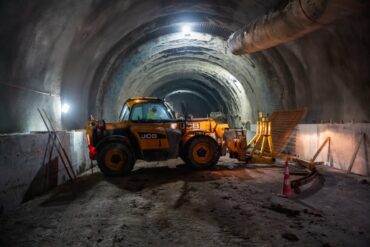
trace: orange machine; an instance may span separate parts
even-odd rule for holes
[[[97,159],[99,167],[104,174],[108,176],[117,176],[122,175],[131,171],[137,158],[148,161],[157,161],[170,159],[180,157],[188,164],[196,168],[209,168],[214,166],[218,162],[220,155],[226,155],[226,142],[224,138],[225,131],[229,128],[228,124],[220,124],[209,118],[199,119],[175,119],[174,113],[166,102],[157,98],[145,97],[127,99],[119,118],[119,121],[115,123],[105,123],[104,120],[92,120],[87,123],[86,130],[87,138],[91,159]]]

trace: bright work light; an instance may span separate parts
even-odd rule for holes
[[[190,25],[186,24],[181,27],[183,28],[181,28],[183,33],[186,34],[190,34],[192,30]]]
[[[61,109],[62,113],[68,113],[70,109],[70,105],[66,103],[64,103],[63,102],[62,107]]]

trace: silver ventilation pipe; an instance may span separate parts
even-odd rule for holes
[[[229,48],[233,54],[238,55],[246,53],[251,53],[263,50],[300,38],[306,34],[316,30],[323,26],[343,17],[368,9],[369,5],[369,0],[290,0],[285,6],[278,10],[267,14],[262,17],[257,19],[231,35],[228,40],[228,44]]]

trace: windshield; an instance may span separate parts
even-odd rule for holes
[[[163,103],[140,103],[142,104],[137,104],[132,107],[131,111],[130,120],[137,121],[149,121],[168,120],[174,120],[174,117],[169,109],[164,106]]]
[[[120,121],[124,121],[129,119],[130,110],[129,109],[127,105],[128,104],[125,104],[121,112],[119,119]]]

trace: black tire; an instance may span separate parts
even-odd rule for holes
[[[220,151],[218,145],[216,141],[210,137],[206,136],[197,136],[190,140],[188,145],[186,145],[186,150],[183,151],[186,153],[186,159],[188,164],[197,169],[210,169],[216,165],[220,157]]]
[[[179,157],[180,155],[180,157],[184,163],[185,165],[189,165],[190,163],[190,162],[187,157],[187,151],[186,153],[188,145],[184,145],[186,146],[181,147]]]
[[[180,157],[184,163],[184,164],[188,165],[186,164],[189,164],[189,162],[184,154],[180,154]]]
[[[97,162],[98,160],[98,165],[103,174],[109,177],[115,177],[124,175],[130,173],[134,166],[136,160],[133,152],[130,146],[126,144],[113,142],[114,143],[109,143],[104,146],[98,153]]]

